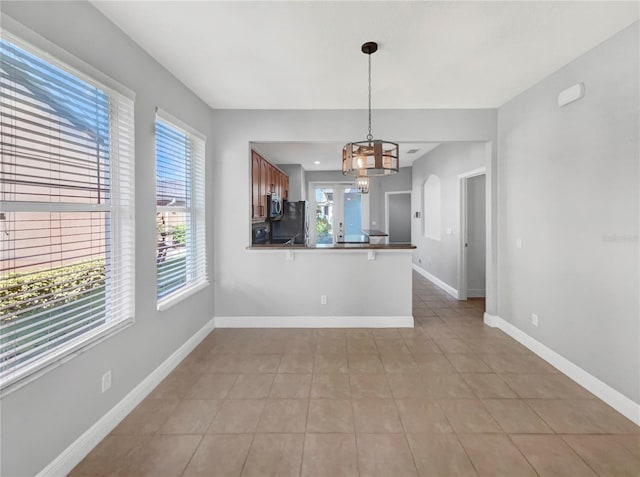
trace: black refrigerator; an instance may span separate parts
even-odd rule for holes
[[[309,235],[309,209],[307,201],[292,202],[284,201],[283,213],[281,219],[276,221],[271,221],[271,235],[270,239],[271,243],[285,243],[291,241],[292,244],[308,245]]]

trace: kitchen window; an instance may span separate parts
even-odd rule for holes
[[[133,102],[132,93],[114,90],[4,31],[0,41],[0,388],[17,386],[133,321],[134,303],[133,145],[134,139]]]
[[[183,298],[208,285],[206,265],[204,170],[205,136],[159,109],[156,118],[156,241],[157,297],[159,310],[164,310]]]

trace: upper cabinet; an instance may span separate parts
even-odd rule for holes
[[[251,190],[252,192],[251,209],[252,218],[257,219],[264,216],[265,212],[263,211],[264,205],[259,199],[263,195],[261,177],[262,158],[254,152],[252,152],[252,171]]]
[[[257,222],[264,222],[267,217],[267,194],[273,194],[279,196],[281,201],[288,199],[289,179],[287,175],[256,152],[252,150],[251,193],[251,213],[252,221]]]
[[[287,200],[289,200],[289,176],[284,176],[284,183],[282,186],[284,189],[284,193],[281,195]]]

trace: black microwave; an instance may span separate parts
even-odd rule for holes
[[[279,220],[282,216],[282,202],[279,196],[275,194],[268,194],[267,197],[267,218],[270,220]]]

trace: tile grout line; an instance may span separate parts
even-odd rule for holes
[[[356,454],[355,453],[356,463],[356,467],[358,472],[358,476],[361,476],[360,463],[359,448],[358,443],[355,416],[353,399],[353,395],[351,387],[351,373],[349,373],[350,398],[353,427],[353,435],[355,444],[355,448]],[[375,344],[375,339],[374,342]]]
[[[524,453],[517,445],[513,440],[510,434],[507,433],[506,435],[509,440],[512,444],[533,470],[539,477],[541,475],[540,474],[534,465],[532,464]]]
[[[206,434],[202,434],[201,436],[200,434],[200,439],[197,446],[194,449],[191,455],[179,475],[183,476],[196,453],[203,441]],[[192,434],[185,434],[188,435],[194,435]]]

